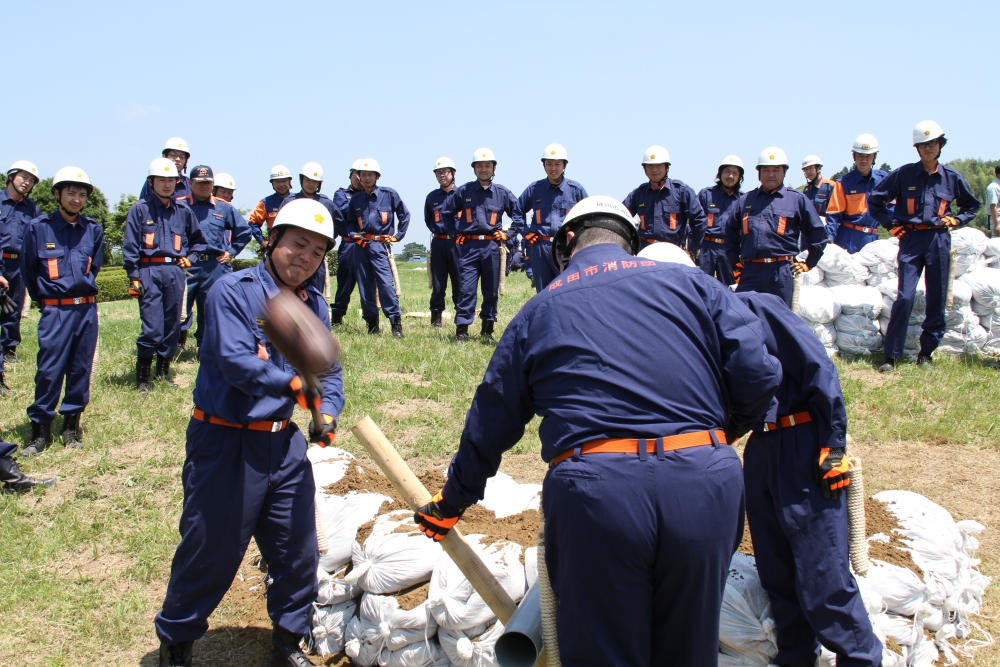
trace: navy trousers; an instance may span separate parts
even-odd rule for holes
[[[949,265],[950,235],[946,228],[922,230],[909,230],[899,242],[898,263],[898,295],[891,310],[889,326],[885,336],[885,358],[899,360],[903,358],[907,329],[920,275],[923,270],[926,292],[926,310],[920,338],[920,353],[930,355],[936,349],[946,330],[945,302]]]
[[[142,331],[137,340],[138,357],[151,358],[155,355],[173,359],[180,333],[185,273],[176,263],[143,265],[139,270],[140,280],[145,294],[139,298],[139,309]]]
[[[459,289],[458,252],[456,242],[451,239],[432,238],[430,258],[431,263],[429,268],[431,272],[432,292],[430,302],[430,312],[442,312],[445,308],[445,297],[448,280],[451,282],[453,304],[457,305],[459,301]]]
[[[163,606],[153,622],[160,640],[171,643],[200,639],[208,629],[208,618],[232,584],[252,536],[268,562],[268,571],[274,582],[267,590],[267,610],[274,624],[300,637],[309,634],[311,607],[317,595],[316,573],[319,559],[315,521],[315,486],[305,438],[294,423],[276,433],[209,424],[191,419],[187,431],[186,458],[183,470],[184,505],[180,521],[181,541],[176,550]]]
[[[230,263],[220,264],[213,256],[206,260],[198,262],[188,269],[187,285],[186,316],[181,326],[181,331],[188,331],[192,325],[192,316],[193,306],[197,305],[198,326],[195,332],[195,337],[200,348],[203,332],[207,327],[203,321],[206,313],[205,304],[210,289],[218,279],[233,271]]]
[[[373,242],[364,248],[359,247],[354,253],[354,259],[359,290],[362,302],[362,314],[365,319],[371,319],[378,316],[375,298],[376,288],[383,313],[390,319],[401,316],[401,312],[389,262],[387,245],[381,242]]]
[[[8,295],[18,306],[17,310],[10,314],[0,313],[0,345],[4,350],[17,347],[21,341],[20,325],[25,296],[25,285],[19,269],[19,259],[6,258],[1,260],[4,265],[3,275],[9,282]],[[0,362],[0,372],[4,368]]]
[[[546,561],[553,588],[560,602],[557,615],[561,662],[567,667],[602,665],[701,667],[717,663],[721,606],[727,572],[742,529],[742,475],[738,455],[725,444],[667,452],[660,459],[652,453],[643,460],[634,454],[591,454],[563,461],[549,470],[543,485]]]
[[[456,325],[467,325],[473,323],[478,299],[477,286],[481,284],[483,300],[479,318],[488,321],[496,321],[498,298],[500,262],[499,246],[493,240],[470,240],[458,246],[460,284],[459,301],[456,307]]]
[[[65,391],[59,411],[66,417],[81,414],[89,402],[90,392],[90,378],[98,334],[98,317],[96,304],[45,306],[38,323],[38,339],[37,368],[35,376],[35,400],[26,410],[31,422],[49,423],[53,421],[65,380]]]
[[[848,523],[845,493],[836,500],[825,499],[815,479],[814,467],[819,451],[816,422],[811,422],[775,431],[752,433],[745,450],[744,465],[747,516],[760,580],[770,599],[776,627],[778,650],[775,664],[791,664],[812,660],[818,655],[820,642],[836,655],[838,667],[878,667],[882,657],[882,647],[875,636],[854,579],[849,570]]]
[[[536,293],[541,291],[545,288],[555,279],[559,272],[552,258],[552,243],[540,240],[533,245],[527,247],[528,262],[532,272],[532,280],[536,289]]]
[[[16,444],[0,441],[0,458],[8,458],[15,454],[18,448]]]
[[[775,295],[784,300],[787,305],[791,305],[793,278],[789,261],[769,263],[746,261],[736,292],[746,292],[751,291]]]
[[[859,251],[867,244],[878,239],[878,233],[869,234],[842,225],[837,228],[833,243],[853,254]]]
[[[343,317],[346,313],[350,303],[351,295],[357,283],[357,274],[354,262],[354,254],[361,249],[356,244],[342,241],[338,251],[337,286],[334,301],[331,305],[331,315],[339,315]]]
[[[732,285],[735,281],[732,268],[727,257],[724,244],[718,244],[707,240],[702,242],[699,258],[699,266],[708,275],[716,278],[725,285]]]

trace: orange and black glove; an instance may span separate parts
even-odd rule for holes
[[[794,278],[807,272],[810,270],[805,262],[795,261],[791,263],[791,270]]]
[[[301,376],[296,375],[289,383],[285,390],[284,394],[293,399],[303,410],[310,411],[313,406],[318,410],[321,404],[321,394],[310,387],[305,383]]]
[[[441,491],[433,496],[430,503],[419,508],[414,515],[414,521],[427,536],[437,541],[441,541],[456,524],[461,517],[463,511],[455,508],[444,500]]]
[[[183,269],[191,268],[192,262],[186,257],[182,257],[177,260],[177,264]]]
[[[539,234],[534,232],[530,232],[524,236],[524,240],[530,245],[534,245],[540,238]]]
[[[457,235],[455,241],[457,246],[458,245],[463,245],[466,243],[466,239],[465,235]]]
[[[128,292],[130,297],[136,298],[140,298],[143,296],[144,292],[143,286],[139,280],[131,280]]]
[[[897,225],[888,228],[889,233],[895,237],[901,240],[905,236],[906,232],[906,228],[901,225]]]
[[[367,239],[360,235],[356,235],[351,237],[356,245],[362,248],[368,247],[369,243]]]
[[[818,457],[816,467],[816,479],[821,488],[824,498],[831,499],[837,499],[840,495],[842,490],[849,486],[851,477],[850,468],[846,455],[846,448],[840,447],[836,448],[821,448]]]
[[[941,218],[941,222],[943,226],[950,228],[956,227],[961,224],[959,220],[953,216],[948,215]]]
[[[7,288],[0,288],[0,313],[7,315],[11,315],[19,310],[18,305],[8,294]]]
[[[398,242],[398,238],[394,236],[390,235],[384,235],[380,237],[380,240],[387,243],[393,243]]]
[[[503,242],[507,240],[507,235],[502,229],[498,229],[493,232],[493,237],[495,241],[499,242]]]
[[[734,277],[736,284],[739,284],[741,276],[744,266],[742,262],[738,262],[735,266],[733,272]]]
[[[320,429],[316,429],[314,422],[310,419],[309,426],[309,436],[310,442],[316,443],[321,447],[325,447],[334,443],[336,436],[336,423],[332,416],[324,413],[322,416],[324,423]]]

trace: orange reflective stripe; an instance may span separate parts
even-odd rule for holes
[[[951,202],[947,200],[942,200],[939,206],[938,216],[944,216],[948,210],[948,208]]]
[[[724,430],[719,429],[711,431],[700,431],[664,437],[662,439],[663,451],[672,451],[699,446],[711,445],[716,441],[721,444],[727,444]],[[638,453],[639,439],[599,439],[584,444],[581,448],[581,454],[608,453]],[[558,454],[550,463],[550,467],[555,465],[573,456],[573,449]],[[646,438],[646,453],[656,454],[656,438]]]
[[[671,230],[676,230],[677,224],[677,213],[670,213],[669,225]]]
[[[713,213],[708,213],[707,216],[707,226],[708,228],[712,228],[714,224],[714,220],[715,214]]]
[[[907,198],[906,201],[907,212],[910,216],[915,214],[915,199],[911,198]]]
[[[787,217],[781,216],[778,223],[777,230],[777,235],[784,235],[787,227]]]
[[[846,204],[844,191],[840,183],[836,182],[828,181],[824,178],[824,182],[829,182],[832,186],[831,194],[826,207],[826,214],[844,212]]]
[[[846,203],[845,210],[846,214],[854,216],[866,214],[868,210],[867,203],[867,199],[866,194],[859,194],[845,195]],[[829,207],[827,212],[830,212]]]
[[[743,218],[743,234],[748,236],[749,232],[749,214],[745,214]]]
[[[434,221],[436,222],[440,222],[441,218],[440,214],[440,210],[439,209],[434,211]]]
[[[59,278],[58,261],[56,258],[51,258],[47,260],[47,267],[50,280],[55,280]]]
[[[644,215],[640,215],[640,228],[644,230],[646,229],[645,223],[645,219]]]
[[[83,273],[88,274],[89,274],[91,269],[92,263],[92,257],[88,257],[87,266],[85,272]]]
[[[489,223],[490,226],[494,226],[496,225],[497,217],[497,211],[492,211]]]
[[[537,209],[535,211],[536,224],[541,224],[541,211]]]
[[[381,219],[383,224],[386,224],[388,220],[388,212],[384,211],[381,211]]]
[[[466,222],[471,223],[472,221],[473,210],[469,208],[465,208],[466,218]]]
[[[146,248],[154,248],[155,237],[154,233],[149,232],[144,235],[144,242]]]
[[[181,235],[175,234],[174,237],[174,249],[177,253],[181,251],[181,247],[182,239]]]

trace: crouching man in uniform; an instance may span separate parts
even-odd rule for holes
[[[267,301],[283,290],[297,294],[328,328],[329,311],[320,291],[309,282],[333,243],[333,221],[328,209],[321,203],[306,199],[282,207],[273,223],[266,258],[253,269],[228,274],[215,283],[206,301],[207,326],[193,398],[195,407],[187,430],[186,459],[183,470],[184,507],[180,522],[181,541],[175,553],[162,611],[154,619],[161,643],[159,667],[191,666],[192,644],[208,630],[208,619],[233,582],[252,535],[268,563],[273,583],[267,590],[268,613],[274,624],[268,667],[307,667],[311,664],[299,648],[299,641],[310,633],[311,608],[317,594],[316,574],[318,559],[314,504],[315,486],[304,435],[290,419],[296,402],[303,408],[319,403],[326,424],[310,424],[310,440],[324,445],[333,442],[337,418],[344,404],[341,366],[336,361],[319,376],[323,389],[321,397],[310,389],[269,342],[257,321],[264,316]]]
[[[763,327],[728,288],[699,269],[634,257],[641,243],[630,211],[611,197],[593,195],[573,206],[553,240],[553,259],[562,272],[525,305],[506,328],[472,402],[445,487],[414,517],[426,534],[440,540],[469,506],[483,498],[486,481],[496,473],[503,453],[519,441],[533,415],[541,415],[542,458],[550,465],[543,487],[547,567],[559,604],[557,618],[561,662],[568,667],[603,665],[703,667],[716,664],[721,604],[729,565],[742,533],[742,474],[738,456],[726,442],[724,428],[730,419],[748,429],[769,406],[780,379],[780,365],[765,349]],[[672,352],[664,355],[635,355],[636,339]]]

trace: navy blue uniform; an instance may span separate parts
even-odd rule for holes
[[[156,196],[151,200],[140,199],[129,209],[125,225],[123,249],[123,266],[130,280],[139,280],[144,291],[138,303],[143,330],[137,340],[138,358],[149,359],[156,355],[169,360],[173,357],[180,334],[185,272],[177,263],[182,257],[194,264],[207,247],[195,214],[184,202],[173,199],[166,206]]]
[[[892,307],[889,326],[885,336],[885,358],[902,360],[908,323],[920,275],[923,270],[926,290],[926,310],[920,338],[920,354],[931,355],[945,333],[945,295],[949,268],[950,234],[942,221],[943,217],[952,216],[951,203],[957,204],[959,212],[953,216],[961,224],[968,224],[982,205],[971,192],[964,178],[953,168],[940,164],[934,174],[928,174],[921,162],[906,164],[894,171],[875,187],[868,199],[872,215],[880,223],[888,228],[902,225],[907,231],[899,243],[898,262],[898,296]],[[890,212],[888,205],[894,199],[896,207]]]
[[[200,347],[203,334],[203,324],[207,294],[217,280],[227,273],[233,272],[231,262],[219,263],[216,258],[228,252],[232,258],[236,257],[251,239],[251,228],[236,208],[224,201],[213,196],[201,201],[192,195],[181,200],[190,206],[197,219],[206,243],[206,251],[198,255],[198,261],[188,269],[186,314],[181,329],[186,332],[192,326],[192,310],[197,303],[199,322],[195,337]]]
[[[854,168],[838,180],[832,198],[827,204],[826,214],[827,218],[826,225],[830,236],[835,244],[853,254],[878,238],[877,228],[878,222],[869,212],[868,197],[877,185],[888,176],[888,172],[874,168],[866,177]],[[889,209],[891,215],[892,205]]]
[[[725,230],[722,224],[723,215],[737,199],[741,193],[736,190],[730,195],[720,183],[703,189],[698,194],[698,199],[706,216],[706,226],[699,258],[699,266],[709,275],[715,277],[727,286],[735,282],[732,267],[725,252]]]
[[[363,317],[367,320],[378,319],[375,295],[377,289],[380,304],[385,315],[391,320],[401,317],[401,312],[388,257],[391,250],[390,244],[376,240],[376,237],[391,236],[402,241],[408,228],[410,213],[397,192],[390,188],[376,186],[370,194],[360,191],[353,193],[342,209],[347,237],[361,237],[369,241],[364,247],[359,246],[352,252],[362,305]]]
[[[741,195],[723,215],[722,223],[726,237],[725,249],[731,266],[743,265],[742,275],[737,288],[738,292],[754,291],[778,295],[790,306],[792,294],[793,279],[791,263],[799,251],[800,234],[809,253],[804,263],[811,269],[817,264],[828,241],[827,231],[814,206],[802,193],[782,185],[770,193],[758,187]]]
[[[518,209],[524,218],[523,224],[514,230],[528,238],[527,256],[533,272],[533,280],[537,293],[543,290],[560,273],[552,257],[551,243],[552,238],[562,225],[563,220],[575,204],[588,196],[586,191],[581,184],[564,177],[558,185],[553,185],[547,178],[536,181],[527,187],[518,200]]]
[[[425,223],[431,234],[430,264],[432,292],[430,302],[430,312],[442,312],[445,307],[445,294],[448,282],[450,279],[453,304],[457,307],[459,300],[459,292],[458,251],[455,239],[456,230],[454,216],[446,216],[442,214],[442,207],[449,194],[441,188],[437,188],[425,197],[424,215]]]
[[[269,232],[279,209],[282,203],[287,196],[283,197],[276,192],[274,192],[269,195],[258,202],[258,203],[247,219],[247,222],[250,228],[252,236],[257,242],[262,244],[265,238],[263,232],[265,228]]]
[[[96,276],[103,265],[104,228],[88,217],[79,215],[75,224],[71,224],[57,211],[33,220],[26,227],[21,248],[21,271],[31,299],[41,304],[42,311],[38,326],[39,346],[35,379],[35,402],[26,410],[31,421],[44,424],[52,423],[65,379],[65,393],[59,410],[65,417],[81,414],[89,402],[91,371],[98,333]]]
[[[354,254],[360,248],[354,240],[347,236],[346,220],[345,216],[347,207],[352,196],[358,192],[351,187],[338,189],[335,193],[333,199],[334,208],[338,211],[338,215],[334,216],[335,236],[342,238],[338,249],[337,286],[334,300],[330,306],[331,316],[343,317],[347,312],[352,294],[357,284],[357,273],[355,265]]]
[[[775,296],[749,292],[739,295],[764,326],[768,352],[782,362],[782,380],[765,423],[755,426],[744,453],[744,474],[747,516],[760,580],[770,599],[776,627],[778,652],[775,664],[799,664],[816,659],[820,643],[836,654],[838,667],[879,667],[883,650],[873,631],[862,599],[850,570],[846,493],[835,500],[824,498],[814,475],[820,448],[844,448],[847,423],[846,409],[836,368],[808,327]],[[782,428],[770,429],[788,415],[796,416],[795,424]]]
[[[681,181],[667,178],[662,186],[655,190],[649,181],[639,186],[626,197],[623,203],[633,215],[639,215],[639,235],[643,243],[669,242],[696,254],[700,249],[707,222],[706,215],[693,189]]]
[[[181,175],[178,181],[174,193],[170,196],[173,200],[192,195],[192,191],[190,187],[190,182],[187,176]],[[149,181],[148,177],[140,191],[139,199],[143,199],[149,201],[157,197]]]
[[[0,372],[4,372],[3,352],[15,349],[21,343],[20,324],[24,301],[25,286],[20,269],[20,253],[24,231],[29,221],[42,214],[35,203],[28,197],[14,198],[6,187],[0,192],[0,252],[2,256],[0,263],[0,273],[8,282],[8,296],[18,304],[17,310],[10,314],[0,313],[0,366]]]
[[[820,177],[818,184],[814,182],[808,182],[801,193],[812,202],[815,209],[821,220],[827,228],[827,234],[831,240],[834,236],[835,229],[831,225],[827,217],[829,205],[834,201],[834,194],[836,187],[836,183],[832,180]]]
[[[332,217],[336,224],[339,213],[330,198],[321,193],[317,193],[312,197],[308,197],[301,191],[290,195],[281,201],[279,210],[290,202],[302,198],[309,198],[314,199],[326,207],[330,212]],[[322,295],[325,291],[327,279],[326,261],[324,257],[324,260],[317,271],[307,280],[307,284],[316,288]]]
[[[522,308],[505,330],[473,400],[443,494],[445,501],[460,509],[482,499],[487,479],[496,473],[503,453],[517,443],[534,414],[542,417],[539,432],[545,462],[605,438],[649,439],[692,433],[711,444],[674,451],[644,454],[584,454],[563,460],[549,470],[543,487],[547,567],[560,604],[557,619],[563,665],[662,665],[704,667],[717,661],[719,619],[726,575],[742,526],[742,478],[738,456],[719,434],[730,419],[749,430],[767,408],[780,381],[779,362],[765,352],[762,326],[730,290],[698,269],[632,257],[615,244],[599,244],[576,251],[566,271]],[[636,341],[671,354],[636,355]],[[594,586],[594,572],[600,572],[600,586]]]
[[[455,220],[459,260],[460,298],[456,308],[456,325],[468,325],[473,322],[477,303],[477,284],[481,284],[483,300],[479,318],[485,321],[496,321],[497,315],[500,264],[499,241],[494,240],[494,233],[502,230],[502,218],[505,213],[510,219],[515,230],[523,225],[523,217],[518,209],[517,199],[509,189],[497,183],[484,186],[476,180],[457,187],[449,196],[442,207],[442,215],[453,216]]]
[[[193,399],[196,411],[187,428],[186,460],[183,469],[184,504],[180,524],[181,541],[175,553],[163,608],[155,619],[156,632],[163,642],[175,643],[198,639],[208,630],[208,618],[231,585],[252,535],[267,561],[273,582],[267,589],[267,612],[276,625],[300,637],[310,633],[310,609],[317,595],[316,572],[318,561],[314,508],[315,488],[311,466],[306,456],[307,442],[294,422],[289,422],[295,402],[282,394],[296,374],[265,337],[255,318],[264,317],[266,302],[281,290],[261,263],[254,268],[224,276],[215,285],[207,299],[207,327]],[[341,367],[336,363],[319,376],[323,386],[322,412],[336,420],[344,404]],[[328,327],[328,310],[321,294],[313,287],[306,287],[307,305]],[[275,422],[264,430],[261,421]]]

